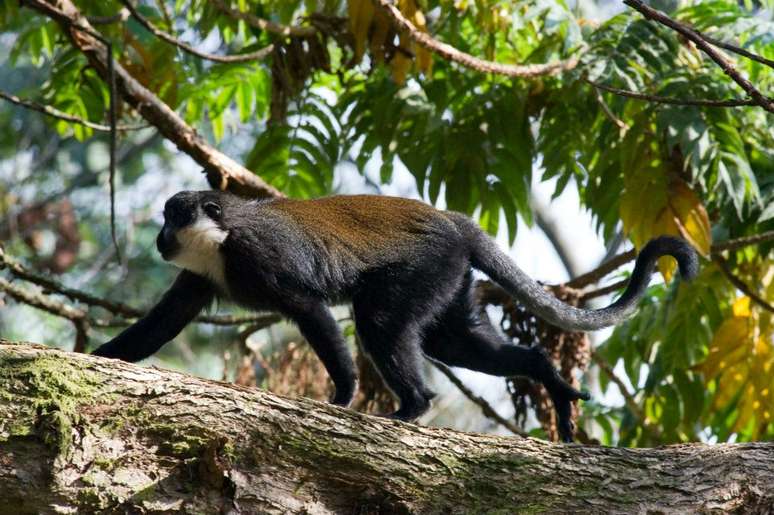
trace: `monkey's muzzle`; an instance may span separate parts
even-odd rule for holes
[[[173,259],[180,249],[180,245],[175,235],[175,231],[165,224],[157,237],[156,244],[157,244],[157,248],[163,259],[167,261]]]

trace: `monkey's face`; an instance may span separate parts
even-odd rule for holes
[[[228,235],[223,226],[223,199],[215,192],[180,192],[172,197],[166,202],[164,210],[164,224],[157,238],[157,248],[164,259],[180,267],[220,282],[223,276],[222,261],[219,248]]]

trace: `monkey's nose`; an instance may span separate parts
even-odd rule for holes
[[[168,260],[173,257],[173,255],[178,246],[175,236],[174,230],[165,225],[160,232],[157,238],[157,248],[163,259]]]

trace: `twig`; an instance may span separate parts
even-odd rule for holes
[[[749,59],[760,63],[772,68],[774,68],[774,61],[758,55],[736,45],[722,41],[694,29],[696,33],[700,35],[705,40],[713,45],[743,56]]]
[[[515,434],[520,436],[527,437],[528,435],[526,432],[518,427],[512,422],[499,415],[487,401],[474,393],[463,384],[456,376],[447,365],[434,359],[428,357],[427,359],[453,383],[467,398],[480,407],[484,415],[493,420]]]
[[[654,437],[659,437],[661,433],[660,428],[650,423],[638,404],[632,393],[631,394],[623,381],[616,375],[611,365],[597,353],[593,352],[591,356],[592,360],[609,378],[617,387],[622,396],[627,407],[636,418],[641,421],[643,427],[652,433]]]
[[[88,322],[85,318],[77,321],[72,321],[76,332],[75,343],[73,350],[75,352],[85,352],[88,342],[90,327]]]
[[[151,33],[160,39],[175,46],[188,53],[197,57],[221,63],[235,63],[262,60],[269,56],[274,49],[274,45],[270,44],[259,50],[251,53],[232,55],[222,55],[212,54],[200,51],[193,47],[156,27],[133,6],[130,0],[120,0],[136,20]]]
[[[401,30],[405,32],[411,39],[421,46],[447,60],[455,62],[467,68],[484,73],[490,73],[512,77],[519,77],[526,78],[550,75],[574,69],[579,61],[579,54],[570,59],[542,64],[518,65],[503,64],[481,59],[464,52],[448,44],[438,41],[428,34],[420,31],[408,20],[403,16],[399,9],[387,0],[372,0],[377,7],[382,9],[397,26]]]
[[[88,22],[93,25],[106,25],[126,21],[130,15],[129,11],[125,8],[121,8],[116,14],[108,16],[87,16]]]
[[[616,269],[626,263],[635,259],[637,255],[635,248],[620,254],[602,264],[596,268],[560,286],[571,287],[569,288],[579,289],[597,282]],[[716,243],[711,246],[711,256],[717,256],[721,251],[732,250],[737,250],[744,247],[766,242],[774,241],[774,231],[767,231],[760,234],[738,238]],[[617,283],[607,287],[610,291],[599,290],[582,295],[582,298],[586,299],[609,293],[621,287],[623,283]]]
[[[609,294],[617,291],[624,287],[628,283],[628,279],[624,279],[604,287],[598,289],[585,292],[579,295],[578,300],[580,303],[585,302],[591,299]]]
[[[61,120],[81,125],[92,129],[96,131],[109,132],[111,127],[86,120],[59,110],[51,106],[23,99],[17,96],[1,91],[0,92],[0,98],[25,108],[36,111]],[[115,130],[122,131],[129,131],[140,130],[150,127],[147,125],[117,125]]]
[[[116,133],[117,103],[117,97],[114,64],[114,58],[112,52],[112,44],[107,40],[103,39],[106,49],[108,67],[107,68],[109,95],[109,122],[110,126],[109,141],[109,187],[110,209],[110,223],[111,237],[116,253],[116,257],[119,264],[122,262],[120,247],[117,239],[115,213],[115,185],[116,163],[117,131]]]
[[[540,228],[555,250],[570,278],[580,275],[582,269],[575,255],[570,247],[561,236],[561,232],[556,221],[552,216],[549,207],[540,199],[533,194],[529,195],[529,204],[533,212],[536,225]]]
[[[29,270],[15,259],[8,255],[0,247],[0,269],[7,268],[11,274],[16,277],[41,286],[44,290],[55,292],[76,301],[92,306],[100,307],[113,314],[132,319],[141,318],[146,312],[123,303],[110,301],[79,290],[67,287],[49,277]],[[254,315],[200,315],[193,321],[215,325],[238,325],[248,323],[258,324],[265,323],[269,324],[278,322],[282,318],[276,315],[258,314]],[[93,325],[102,326],[108,326],[123,325],[129,321],[123,320],[117,321],[98,321]]]
[[[155,0],[156,6],[161,12],[166,25],[167,29],[172,30],[173,26],[172,16],[166,4],[165,0]]]
[[[107,81],[109,92],[109,173],[110,219],[111,235],[119,264],[121,260],[121,254],[117,239],[115,227],[115,190],[116,144],[117,139],[116,122],[117,111],[116,102],[117,95],[116,91],[115,68],[111,41],[89,26],[85,26],[67,17],[63,17],[59,21],[73,30],[90,36],[103,45],[105,53],[103,60],[106,64]],[[63,15],[55,8],[48,6],[51,10]],[[89,23],[84,17],[83,22]]]
[[[117,98],[115,72],[115,64],[112,49],[112,42],[93,29],[70,20],[69,25],[72,29],[89,35],[101,43],[104,47],[107,70],[107,81],[109,93],[109,106],[108,110],[109,126],[109,188],[111,237],[115,248],[118,261],[121,262],[121,253],[117,239],[115,221],[115,182],[117,134],[116,128],[117,108]]]
[[[0,290],[4,291],[13,298],[18,301],[45,311],[54,315],[76,322],[87,318],[87,313],[81,309],[75,308],[64,303],[56,300],[42,293],[31,292],[9,281],[0,276]]]
[[[712,252],[714,253],[728,250],[731,251],[764,242],[774,241],[774,230],[768,231],[755,235],[737,238],[729,240],[712,245]]]
[[[664,104],[712,107],[729,107],[752,106],[758,105],[758,101],[751,99],[739,99],[717,100],[674,98],[636,92],[622,89],[595,82],[588,79],[583,80],[598,90],[603,90],[621,96]]]
[[[622,0],[626,4],[639,12],[646,18],[655,21],[679,33],[692,42],[705,53],[735,82],[760,106],[767,111],[774,113],[774,99],[768,98],[755,88],[753,84],[739,73],[730,61],[720,53],[695,30],[683,24],[672,19],[662,12],[645,5],[641,0]]]
[[[635,249],[630,250],[619,254],[590,271],[575,278],[563,285],[572,288],[579,289],[583,287],[597,282],[624,264],[636,258],[637,254]]]
[[[212,3],[220,10],[233,18],[244,21],[253,27],[283,36],[304,37],[309,37],[317,34],[317,29],[313,27],[301,26],[287,26],[264,19],[247,12],[243,12],[232,8],[227,5],[221,0],[212,0]]]
[[[613,122],[619,129],[623,131],[627,131],[630,127],[626,123],[615,115],[608,106],[598,88],[594,87],[595,97],[603,112],[611,122]]]
[[[760,306],[770,312],[774,313],[774,307],[756,293],[743,281],[732,273],[726,260],[721,255],[717,254],[712,256],[712,259],[719,267],[728,280],[739,290]]]

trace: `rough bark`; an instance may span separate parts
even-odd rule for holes
[[[364,415],[305,399],[285,399],[264,391],[195,378],[174,372],[0,340],[0,513],[150,512],[241,513],[439,513],[590,512],[601,513],[770,512],[774,503],[774,443],[705,446],[694,444],[651,449],[626,449],[554,444],[532,439],[471,434],[412,425]]]

